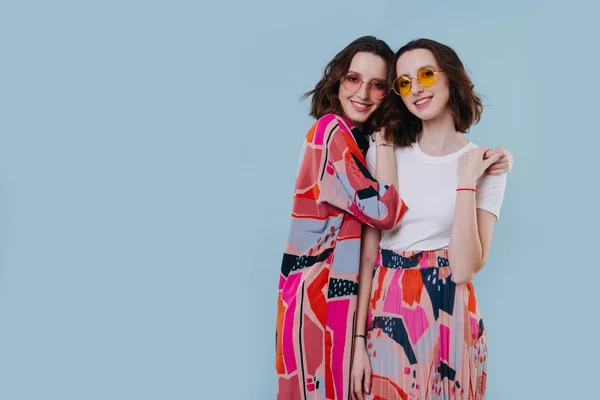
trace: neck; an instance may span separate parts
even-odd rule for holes
[[[447,108],[442,114],[432,119],[426,121],[422,121],[422,130],[418,137],[418,142],[419,146],[424,153],[433,156],[442,156],[456,152],[466,145],[469,141],[462,133],[455,130],[453,116],[451,110]]]
[[[351,123],[354,127],[361,129],[363,124],[361,123],[359,123],[353,120],[347,115],[344,113],[340,113],[339,115],[347,122]]]

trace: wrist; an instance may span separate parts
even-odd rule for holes
[[[473,177],[466,177],[462,178],[458,178],[458,187],[463,188],[471,188],[475,189],[476,187],[476,179]]]
[[[387,140],[384,135],[380,132],[377,132],[373,137],[374,141],[377,146],[393,146],[393,141]]]
[[[388,148],[392,150],[394,149],[394,146],[385,142],[380,142],[382,143],[376,143],[375,145],[377,149],[384,148],[382,149]]]

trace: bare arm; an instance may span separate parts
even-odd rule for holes
[[[381,234],[380,230],[367,226],[363,226],[363,232],[361,248],[360,265],[359,276],[358,299],[356,325],[356,334],[361,335],[365,335],[367,323],[367,317],[372,284],[373,273],[379,250],[379,245]]]
[[[382,182],[386,182],[390,185],[397,186],[398,178],[397,173],[395,152],[393,143],[385,141],[382,131],[377,131],[373,136],[375,140],[376,152],[376,167],[375,176],[377,181]]]
[[[496,220],[496,216],[484,209],[476,209],[475,202],[475,192],[458,192],[454,220],[451,233],[449,250],[450,264],[454,281],[459,284],[471,281],[475,275],[486,263],[491,243]]]
[[[457,191],[455,211],[451,233],[449,250],[450,264],[454,281],[459,284],[471,281],[475,275],[483,266],[487,260],[496,220],[496,216],[485,210],[476,208],[476,193],[467,190],[465,191]],[[472,149],[460,158],[457,172],[458,176],[458,185],[462,188],[475,188],[477,180],[484,170],[497,160],[498,154],[486,160],[482,159],[487,148]]]
[[[363,225],[362,242],[361,247],[358,298],[357,314],[355,326],[355,334],[360,336],[355,337],[355,349],[351,374],[352,399],[363,400],[363,393],[370,393],[371,377],[371,368],[369,358],[366,347],[366,339],[361,336],[366,336],[367,332],[367,321],[372,284],[373,272],[377,259],[379,248],[379,243],[381,234],[379,230],[365,225]]]
[[[356,334],[361,335],[365,335],[367,323],[368,310],[372,284],[373,272],[377,260],[381,235],[381,231],[379,229],[363,224],[361,246],[358,297],[356,326]],[[393,144],[384,140],[383,130],[373,133],[376,149],[375,173],[377,181],[398,182],[396,163],[396,158]],[[372,170],[372,163],[367,167]]]

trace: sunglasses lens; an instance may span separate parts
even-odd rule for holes
[[[371,96],[377,99],[380,99],[386,96],[389,87],[385,82],[375,81],[371,83],[370,88],[370,92]]]
[[[342,84],[345,89],[351,92],[356,92],[360,89],[362,82],[362,81],[358,76],[351,74],[349,74],[342,79]]]
[[[411,81],[405,77],[399,77],[394,81],[394,85],[393,88],[396,93],[402,96],[405,96],[410,93],[411,89]]]
[[[429,68],[424,68],[420,70],[419,71],[417,77],[419,84],[424,87],[428,87],[432,86],[435,82],[435,76],[434,71]]]

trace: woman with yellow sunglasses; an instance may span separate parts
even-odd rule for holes
[[[407,209],[397,226],[387,231],[365,226],[361,254],[355,348],[351,377],[353,399],[483,399],[485,394],[487,351],[484,326],[471,280],[484,265],[488,256],[493,232],[503,199],[509,160],[502,151],[492,154],[469,141],[464,135],[480,118],[483,107],[457,54],[449,47],[429,39],[419,39],[406,44],[395,55],[396,78],[392,87],[395,93],[385,134],[388,141],[394,141],[399,191]],[[369,149],[366,162],[371,171],[376,164],[377,154]]]

